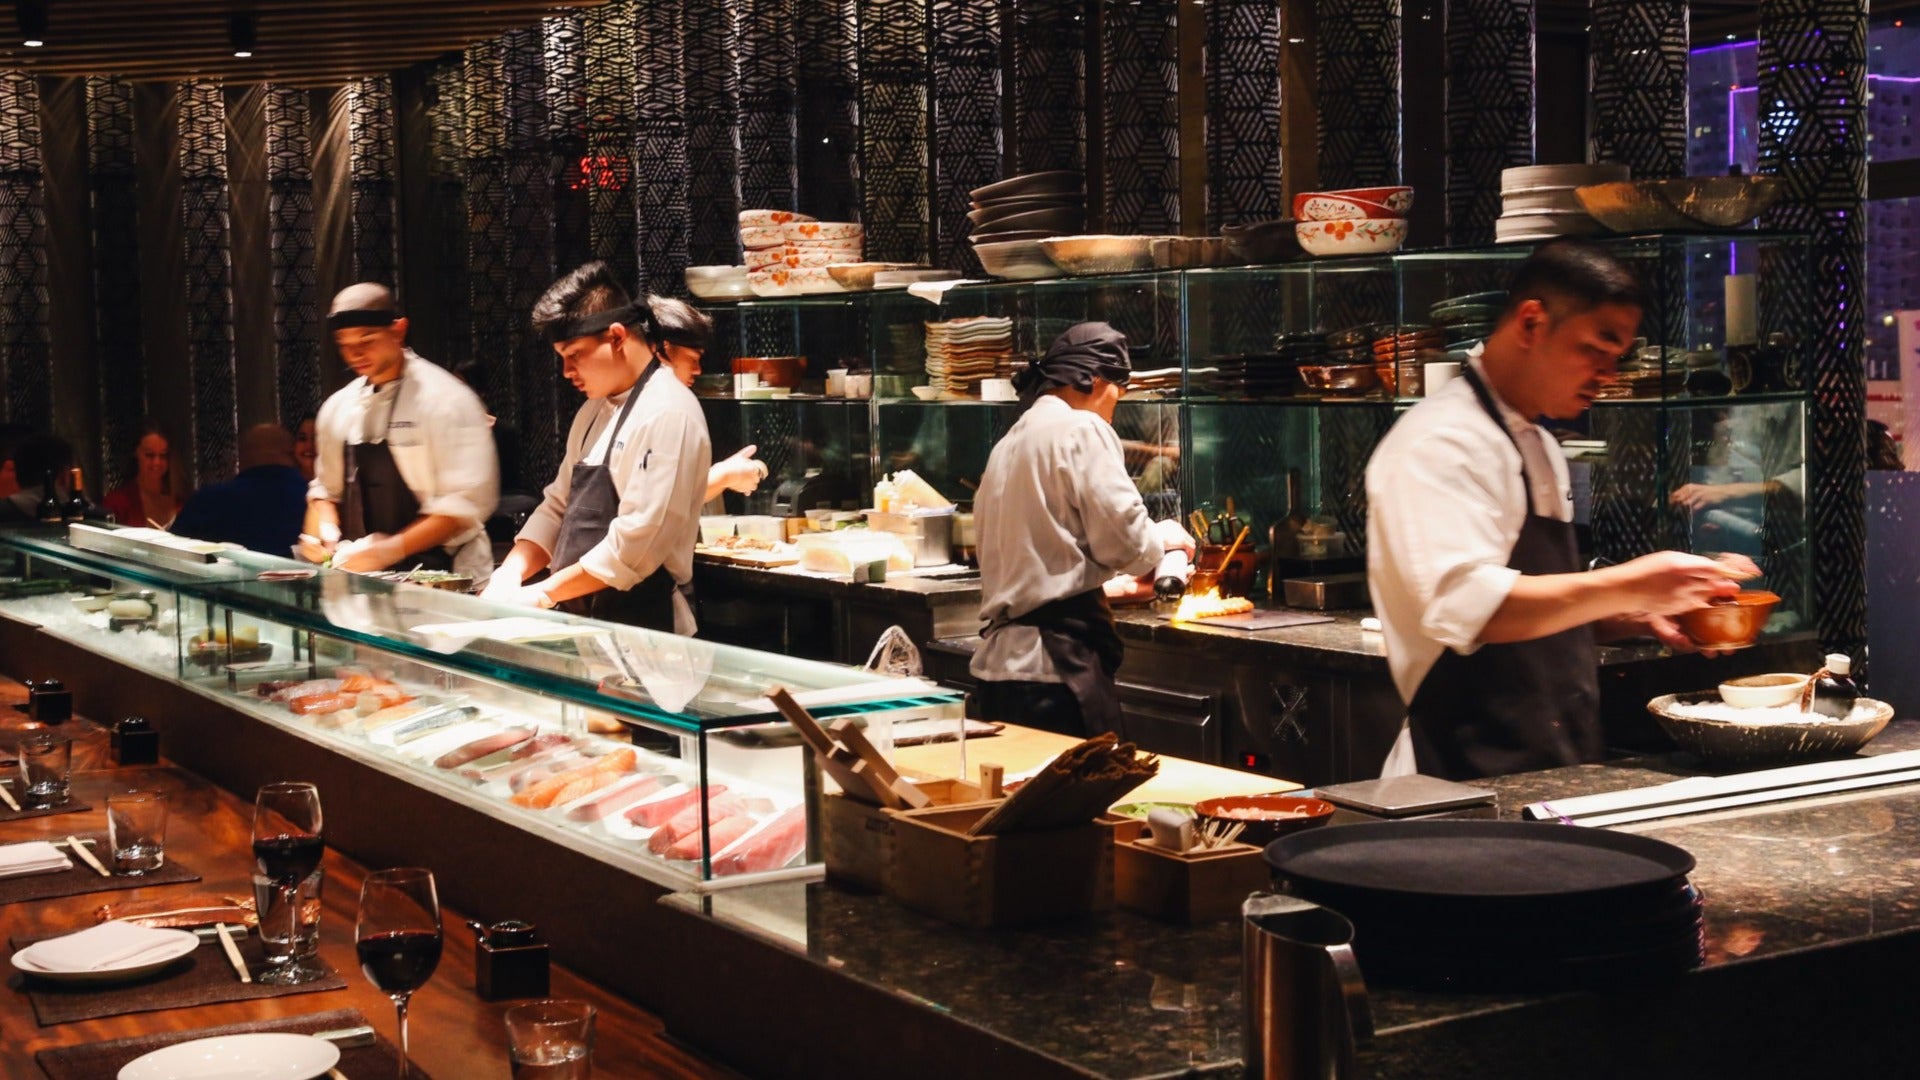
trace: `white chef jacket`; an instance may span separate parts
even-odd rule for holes
[[[606,537],[579,559],[584,570],[613,588],[629,590],[663,566],[682,587],[692,581],[693,554],[711,459],[709,432],[697,398],[667,370],[648,379],[624,427],[616,434],[612,426],[628,394],[585,402],[575,415],[557,476],[517,537],[540,546],[552,557],[569,498],[573,467],[579,463],[607,462],[620,497],[619,512]],[[676,634],[695,633],[693,612],[685,597],[676,591],[673,599]]]
[[[499,503],[499,467],[489,419],[479,397],[457,377],[406,348],[402,377],[376,387],[361,376],[328,398],[316,416],[316,465],[307,497],[339,503],[345,496],[345,443],[379,443],[384,434],[401,478],[420,505],[420,515],[441,515],[458,519],[463,526],[444,547],[453,555],[453,571],[472,575],[478,585],[490,576],[494,559],[483,525]]]
[[[975,527],[981,572],[982,616],[987,623],[1022,616],[1044,604],[1098,588],[1117,573],[1140,575],[1154,569],[1164,552],[1136,487],[1128,475],[1120,442],[1112,426],[1090,411],[1076,410],[1056,396],[1041,396],[993,448],[974,500]],[[989,633],[969,666],[973,677],[997,681],[1061,682],[1035,628],[1009,624]]]
[[[1408,703],[1445,649],[1468,655],[1480,647],[1480,633],[1504,601],[1521,573],[1507,566],[1529,511],[1564,522],[1572,519],[1572,496],[1568,468],[1551,435],[1492,395],[1507,431],[1491,421],[1466,379],[1456,379],[1402,416],[1372,454],[1366,473],[1369,589],[1382,629],[1389,668],[1402,700]],[[1405,771],[1398,746],[1388,765],[1388,775]],[[1527,448],[1526,474],[1534,484],[1531,493],[1522,478],[1522,455],[1515,442]],[[1480,373],[1480,351],[1476,346],[1467,361]],[[1403,730],[1402,739],[1410,763],[1412,750]]]

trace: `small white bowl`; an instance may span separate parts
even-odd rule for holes
[[[1730,680],[1719,685],[1719,693],[1724,703],[1737,708],[1764,708],[1784,706],[1798,701],[1810,676],[1788,673],[1771,673]]]
[[[916,385],[909,388],[911,392],[918,400],[926,401],[934,400],[940,396],[939,388],[929,385]]]

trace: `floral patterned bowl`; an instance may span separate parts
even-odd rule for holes
[[[1385,254],[1396,250],[1406,241],[1407,221],[1400,219],[1343,219],[1331,221],[1301,221],[1296,226],[1296,236],[1305,251],[1315,256]]]
[[[1296,196],[1293,203],[1294,217],[1299,220],[1380,219],[1405,218],[1405,213],[1386,204],[1356,196],[1349,192],[1303,192]]]

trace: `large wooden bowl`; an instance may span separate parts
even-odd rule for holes
[[[1742,770],[1788,765],[1844,756],[1855,752],[1882,731],[1893,717],[1893,707],[1886,703],[1862,697],[1859,704],[1870,707],[1860,719],[1836,720],[1813,714],[1803,723],[1749,724],[1676,715],[1672,705],[1719,701],[1715,691],[1658,696],[1647,704],[1660,725],[1679,746],[1699,756],[1709,767]]]
[[[1676,620],[1687,637],[1701,648],[1724,650],[1745,648],[1755,642],[1781,598],[1777,594],[1762,590],[1748,590],[1740,593],[1727,602],[1712,604],[1677,615]]]

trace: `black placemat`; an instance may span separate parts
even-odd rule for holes
[[[137,982],[105,985],[78,985],[53,983],[16,972],[8,981],[8,986],[26,993],[42,1026],[142,1012],[343,989],[348,982],[326,965],[327,976],[310,983],[287,987],[240,982],[216,937],[175,963]],[[235,937],[237,946],[255,979],[266,967],[262,944],[252,933]],[[17,938],[10,942],[16,951],[39,938]]]
[[[91,804],[70,799],[67,803],[52,807],[24,807],[19,812],[10,809],[0,803],[0,824],[23,819],[89,811],[93,809]],[[11,794],[19,795],[9,788]]]
[[[68,853],[74,867],[65,871],[0,878],[0,905],[157,885],[201,881],[201,875],[169,856],[163,868],[140,876],[102,876],[77,855]],[[75,833],[76,838],[93,840],[90,850],[105,865],[111,867],[109,847],[104,833]]]
[[[120,1069],[140,1056],[162,1047],[201,1038],[257,1032],[286,1032],[310,1034],[359,1026],[370,1022],[357,1010],[345,1009],[313,1014],[303,1017],[244,1023],[184,1032],[174,1032],[40,1051],[35,1057],[49,1080],[115,1080]],[[343,1049],[337,1069],[354,1080],[399,1080],[399,1055],[396,1047],[380,1036],[373,1045]],[[415,1064],[409,1074],[415,1080],[432,1080]]]

